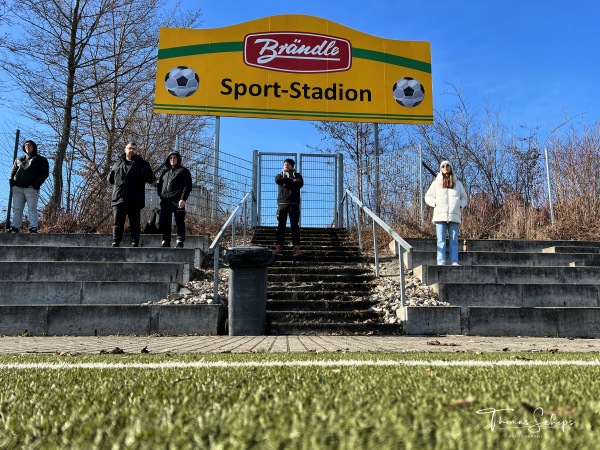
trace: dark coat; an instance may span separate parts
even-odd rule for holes
[[[187,201],[193,187],[191,174],[189,170],[181,165],[182,160],[181,155],[177,152],[171,152],[167,157],[164,164],[164,168],[158,179],[157,186],[157,190],[159,197],[163,200],[174,202],[181,200]],[[178,163],[174,166],[172,166],[169,159],[172,154],[178,156]]]
[[[275,181],[278,186],[278,204],[287,204],[300,205],[300,190],[303,186],[303,179],[300,173],[293,170],[288,171],[283,171],[275,177]]]
[[[145,206],[145,183],[153,183],[155,180],[155,176],[148,162],[138,155],[135,155],[128,171],[126,169],[127,167],[125,154],[122,154],[117,162],[113,166],[108,177],[109,183],[113,185],[113,189],[111,205],[114,206],[122,203],[126,203],[133,207],[141,209]]]
[[[48,160],[35,152],[31,156],[27,155],[20,156],[15,160],[11,171],[9,180],[11,188],[16,185],[16,186],[24,188],[32,186],[37,190],[39,190],[41,186],[48,177],[49,175],[49,167]]]

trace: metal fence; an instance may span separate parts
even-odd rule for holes
[[[284,160],[291,157],[296,163],[295,169],[303,176],[304,185],[301,191],[301,207],[300,224],[304,227],[325,227],[330,226],[335,217],[335,212],[341,196],[338,192],[340,188],[338,168],[339,155],[327,154],[303,154],[256,152],[254,158],[257,169],[259,182],[257,187],[258,209],[258,224],[272,226],[278,224],[276,219],[278,187],[274,181],[276,175],[281,172]]]

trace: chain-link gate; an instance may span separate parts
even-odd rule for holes
[[[301,191],[301,205],[300,224],[304,227],[328,227],[337,223],[337,209],[342,196],[343,174],[343,163],[341,155],[319,154],[303,154],[255,152],[256,185],[258,217],[255,223],[266,226],[277,226],[277,220],[276,216],[278,187],[274,180],[276,175],[282,171],[283,161],[287,158],[293,158],[296,162],[295,169],[303,176],[304,186]]]

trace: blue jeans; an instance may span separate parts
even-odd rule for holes
[[[17,229],[21,227],[23,219],[23,214],[25,203],[27,203],[28,211],[29,228],[38,228],[38,207],[39,191],[31,187],[23,188],[16,186],[12,186],[13,201],[12,208],[13,214],[11,226],[17,228]]]
[[[437,246],[437,262],[443,264],[446,262],[446,235],[449,234],[449,251],[450,263],[458,262],[458,242],[459,224],[452,222],[436,222]]]

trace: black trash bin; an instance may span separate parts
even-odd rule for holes
[[[267,248],[258,246],[239,246],[227,249],[224,256],[226,262],[229,266],[228,322],[228,335],[233,336],[256,336],[265,335],[267,288],[267,276],[268,266],[272,265],[274,261],[273,252]]]

